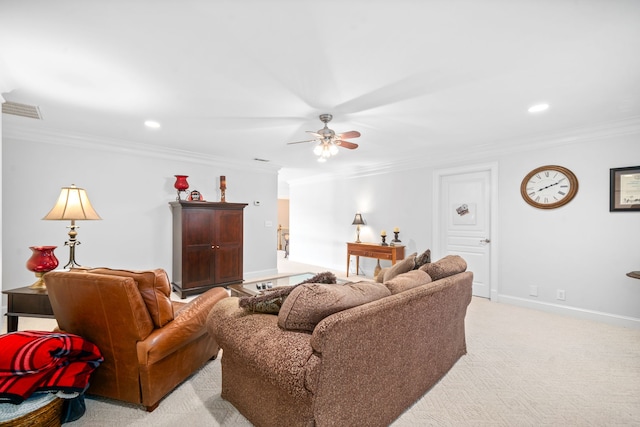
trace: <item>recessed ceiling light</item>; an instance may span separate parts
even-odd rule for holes
[[[538,104],[531,106],[528,110],[528,112],[532,113],[536,113],[544,111],[548,109],[549,107],[549,105],[545,103],[540,103],[542,104]]]
[[[147,127],[151,128],[155,128],[154,129],[160,128],[160,123],[156,121],[152,120],[148,120],[144,123]]]

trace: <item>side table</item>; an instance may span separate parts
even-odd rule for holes
[[[5,290],[1,293],[8,295],[7,312],[7,332],[14,332],[18,330],[18,316],[41,318],[55,318],[48,296],[47,290],[33,289],[27,286],[21,288]]]
[[[357,243],[347,242],[347,277],[349,276],[350,256],[356,256],[356,276],[359,271],[359,260],[360,256],[385,260],[390,260],[393,266],[399,260],[405,259],[405,247],[402,245],[388,245],[384,246],[380,244],[368,243]]]

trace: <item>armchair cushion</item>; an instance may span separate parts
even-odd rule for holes
[[[126,277],[131,277],[136,283],[154,324],[156,328],[162,327],[169,322],[174,319],[174,312],[172,303],[170,297],[171,288],[169,280],[166,273],[163,269],[159,269],[144,271],[125,270],[105,268],[95,268],[84,271],[90,273]]]
[[[391,295],[390,291],[382,284],[371,282],[358,282],[341,285],[333,284],[321,284],[313,283],[300,285],[294,289],[284,302],[278,316],[278,324],[281,328],[290,330],[313,331],[317,323],[329,315]]]

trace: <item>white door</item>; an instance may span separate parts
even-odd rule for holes
[[[488,298],[492,297],[492,264],[491,260],[492,256],[492,196],[494,189],[492,185],[492,170],[486,168],[482,170],[464,171],[449,173],[442,171],[436,174],[436,180],[439,187],[436,192],[437,244],[441,256],[455,254],[464,258],[468,266],[468,271],[474,272],[473,295]]]

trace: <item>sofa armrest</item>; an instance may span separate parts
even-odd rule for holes
[[[175,318],[163,327],[156,329],[144,340],[137,343],[138,362],[143,365],[152,364],[162,359],[184,345],[194,340],[207,332],[206,325],[206,320],[209,313],[217,303],[229,296],[224,288],[219,287],[211,289],[192,300],[177,312]]]
[[[208,316],[207,325],[209,332],[223,350],[223,359],[232,360],[252,375],[257,375],[295,396],[308,395],[307,378],[312,351],[309,333],[284,330],[277,325],[278,316],[272,314],[252,313],[238,305],[239,298],[232,297],[218,303]]]

